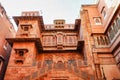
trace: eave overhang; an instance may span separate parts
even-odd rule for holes
[[[41,44],[40,38],[6,38],[6,39],[11,46],[13,46],[13,43],[18,42],[35,42],[36,47],[39,53],[40,52],[43,50],[42,43]]]
[[[44,30],[45,29],[44,26],[43,17],[41,16],[14,16],[13,18],[16,24],[18,25],[20,20],[37,20],[38,22],[39,28],[40,30]]]

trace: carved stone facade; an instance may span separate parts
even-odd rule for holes
[[[14,18],[18,26],[18,30],[17,33],[16,38],[7,38],[7,41],[13,46],[11,54],[10,62],[8,66],[5,78],[5,80],[17,80],[15,79],[24,80],[76,80],[84,80],[88,79],[93,80],[95,79],[95,75],[94,71],[91,66],[91,63],[87,62],[87,57],[85,54],[84,45],[84,41],[79,39],[81,38],[79,36],[80,30],[79,32],[80,26],[80,19],[76,19],[75,22],[75,24],[65,24],[65,20],[54,20],[54,24],[52,25],[44,25],[43,23],[42,16],[38,16],[33,14],[37,14],[39,12],[23,12],[22,15],[23,16],[15,17]],[[30,16],[33,15],[35,15],[34,16]],[[12,72],[13,74],[10,73]]]
[[[65,20],[62,19],[54,20],[54,24],[43,24],[43,20],[42,18],[37,11],[25,12],[22,13],[22,16],[15,16],[14,19],[17,25],[18,25],[18,29],[17,34],[15,38],[8,38],[6,39],[12,47],[11,55],[9,63],[4,80],[113,80],[120,79],[119,64],[119,56],[120,48],[119,43],[120,45],[119,37],[120,37],[119,33],[120,31],[118,25],[119,27],[119,19],[120,7],[119,0],[115,2],[111,0],[118,5],[113,4],[114,8],[110,8],[106,7],[105,3],[103,0],[99,0],[99,3],[96,5],[82,5],[82,9],[80,13],[81,19],[76,19],[74,24],[67,24],[66,25]],[[107,14],[106,16],[106,9],[114,13],[111,14]],[[111,27],[111,25],[115,25],[115,27]],[[111,34],[114,33],[113,35]]]

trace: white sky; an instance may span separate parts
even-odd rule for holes
[[[22,11],[38,11],[42,13],[41,15],[43,16],[44,24],[52,24],[54,19],[65,19],[66,21],[66,23],[74,23],[76,18],[80,18],[79,17],[80,8],[81,4],[91,4],[95,2],[95,0],[0,0],[1,3],[5,9],[7,13],[7,14],[10,18],[11,20],[12,18],[12,16],[20,16]]]

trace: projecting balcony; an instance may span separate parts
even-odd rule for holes
[[[35,42],[36,47],[37,47],[39,53],[42,49],[43,51],[43,48],[40,37],[35,37],[38,36],[34,34],[30,34],[29,37],[20,37],[20,34],[18,38],[18,36],[13,38],[10,37],[6,37],[6,39],[11,46],[13,46],[13,43],[18,42]]]
[[[15,63],[22,63],[22,65],[25,60],[25,57],[21,56],[16,56],[15,59]]]

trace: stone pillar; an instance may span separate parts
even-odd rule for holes
[[[102,80],[102,76],[100,68],[100,64],[95,64],[96,72],[96,73],[98,80]]]
[[[95,66],[96,76],[98,80],[102,80],[102,76],[100,68],[100,64],[98,56],[96,52],[93,52],[94,62]]]

